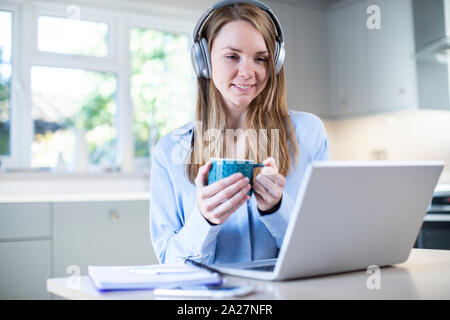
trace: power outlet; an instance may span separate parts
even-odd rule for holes
[[[372,160],[387,160],[387,150],[385,149],[374,149],[376,150],[372,150],[370,156]]]

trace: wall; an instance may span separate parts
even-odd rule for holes
[[[264,1],[269,4],[282,24],[285,35],[285,41],[286,53],[285,66],[287,86],[287,102],[289,109],[299,110],[312,112],[320,116],[325,115],[330,113],[329,88],[329,81],[330,75],[328,61],[328,41],[326,25],[326,11],[306,5],[300,6],[292,6]]]
[[[326,26],[326,12],[323,5],[304,0],[298,0],[296,6],[282,3],[267,1],[262,1],[270,6],[281,23],[285,34],[285,46],[286,50],[285,67],[287,83],[287,102],[290,109],[308,111],[320,115],[329,114],[330,105],[328,92],[329,88],[328,41]],[[156,14],[182,17],[193,22],[193,26],[202,13],[217,0],[133,0],[125,2],[118,0],[74,0],[69,3],[113,10],[119,10],[137,14]],[[61,3],[57,0],[46,0],[46,1]]]
[[[438,183],[450,183],[450,112],[437,110],[414,110],[388,113],[342,120],[331,121],[324,121],[330,141],[330,156],[332,160],[372,160],[381,159],[396,161],[429,161],[438,160],[445,161],[445,167]]]

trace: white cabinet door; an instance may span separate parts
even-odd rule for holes
[[[366,2],[366,7],[370,5],[377,5],[380,9],[380,13],[381,29],[366,30],[367,37],[369,77],[369,103],[371,111],[381,111],[385,110],[394,111],[400,109],[413,107],[417,107],[416,89],[416,85],[414,33],[412,8],[410,0],[370,0]]]
[[[0,204],[0,299],[49,299],[50,295],[46,290],[46,279],[51,276],[50,249],[51,240],[50,225],[51,207],[49,203],[8,203],[6,204]]]
[[[331,69],[335,74],[333,78],[336,88],[335,95],[332,99],[333,108],[335,115],[342,116],[363,113],[368,109],[368,89],[367,50],[365,43],[366,21],[366,13],[364,3],[355,3],[339,9],[331,13],[331,20],[329,17],[329,31],[334,40],[331,44],[334,46],[330,53],[335,56],[331,59],[332,68]]]
[[[342,117],[386,111],[395,111],[401,109],[417,107],[417,95],[416,72],[414,53],[414,31],[411,0],[367,0],[359,2],[348,2],[335,8],[328,13],[328,22],[331,82],[330,88],[333,116]],[[381,29],[369,29],[367,23],[373,12],[367,12],[367,8],[372,5],[376,5],[380,10]]]
[[[151,242],[149,231],[149,201],[121,201],[117,202],[60,203],[55,203],[53,217],[53,238],[54,242],[53,249],[54,277],[68,276],[68,266],[79,266],[82,275],[87,274],[87,265],[141,265],[158,263]]]
[[[0,299],[50,299],[50,295],[46,289],[46,280],[51,277],[50,270],[50,240],[37,240],[35,241],[22,241],[0,242]]]
[[[50,237],[50,203],[6,203],[4,204],[0,204],[0,240],[4,240],[13,239],[11,240]]]

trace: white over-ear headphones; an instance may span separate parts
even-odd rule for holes
[[[201,33],[204,25],[214,10],[236,3],[248,3],[256,6],[267,12],[271,18],[277,32],[276,41],[276,46],[274,55],[274,59],[276,68],[276,73],[278,74],[282,67],[285,55],[284,40],[284,34],[281,25],[272,10],[266,5],[261,2],[254,0],[225,0],[217,3],[207,10],[201,17],[194,28],[193,37],[193,44],[191,48],[191,60],[197,77],[211,79],[211,61],[207,41],[204,37],[201,37]]]

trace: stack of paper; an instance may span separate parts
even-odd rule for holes
[[[88,266],[88,274],[98,290],[133,289],[150,289],[164,287],[170,287],[184,285],[209,285],[220,284],[222,280],[219,274],[184,264],[164,264],[160,265],[138,266]]]

